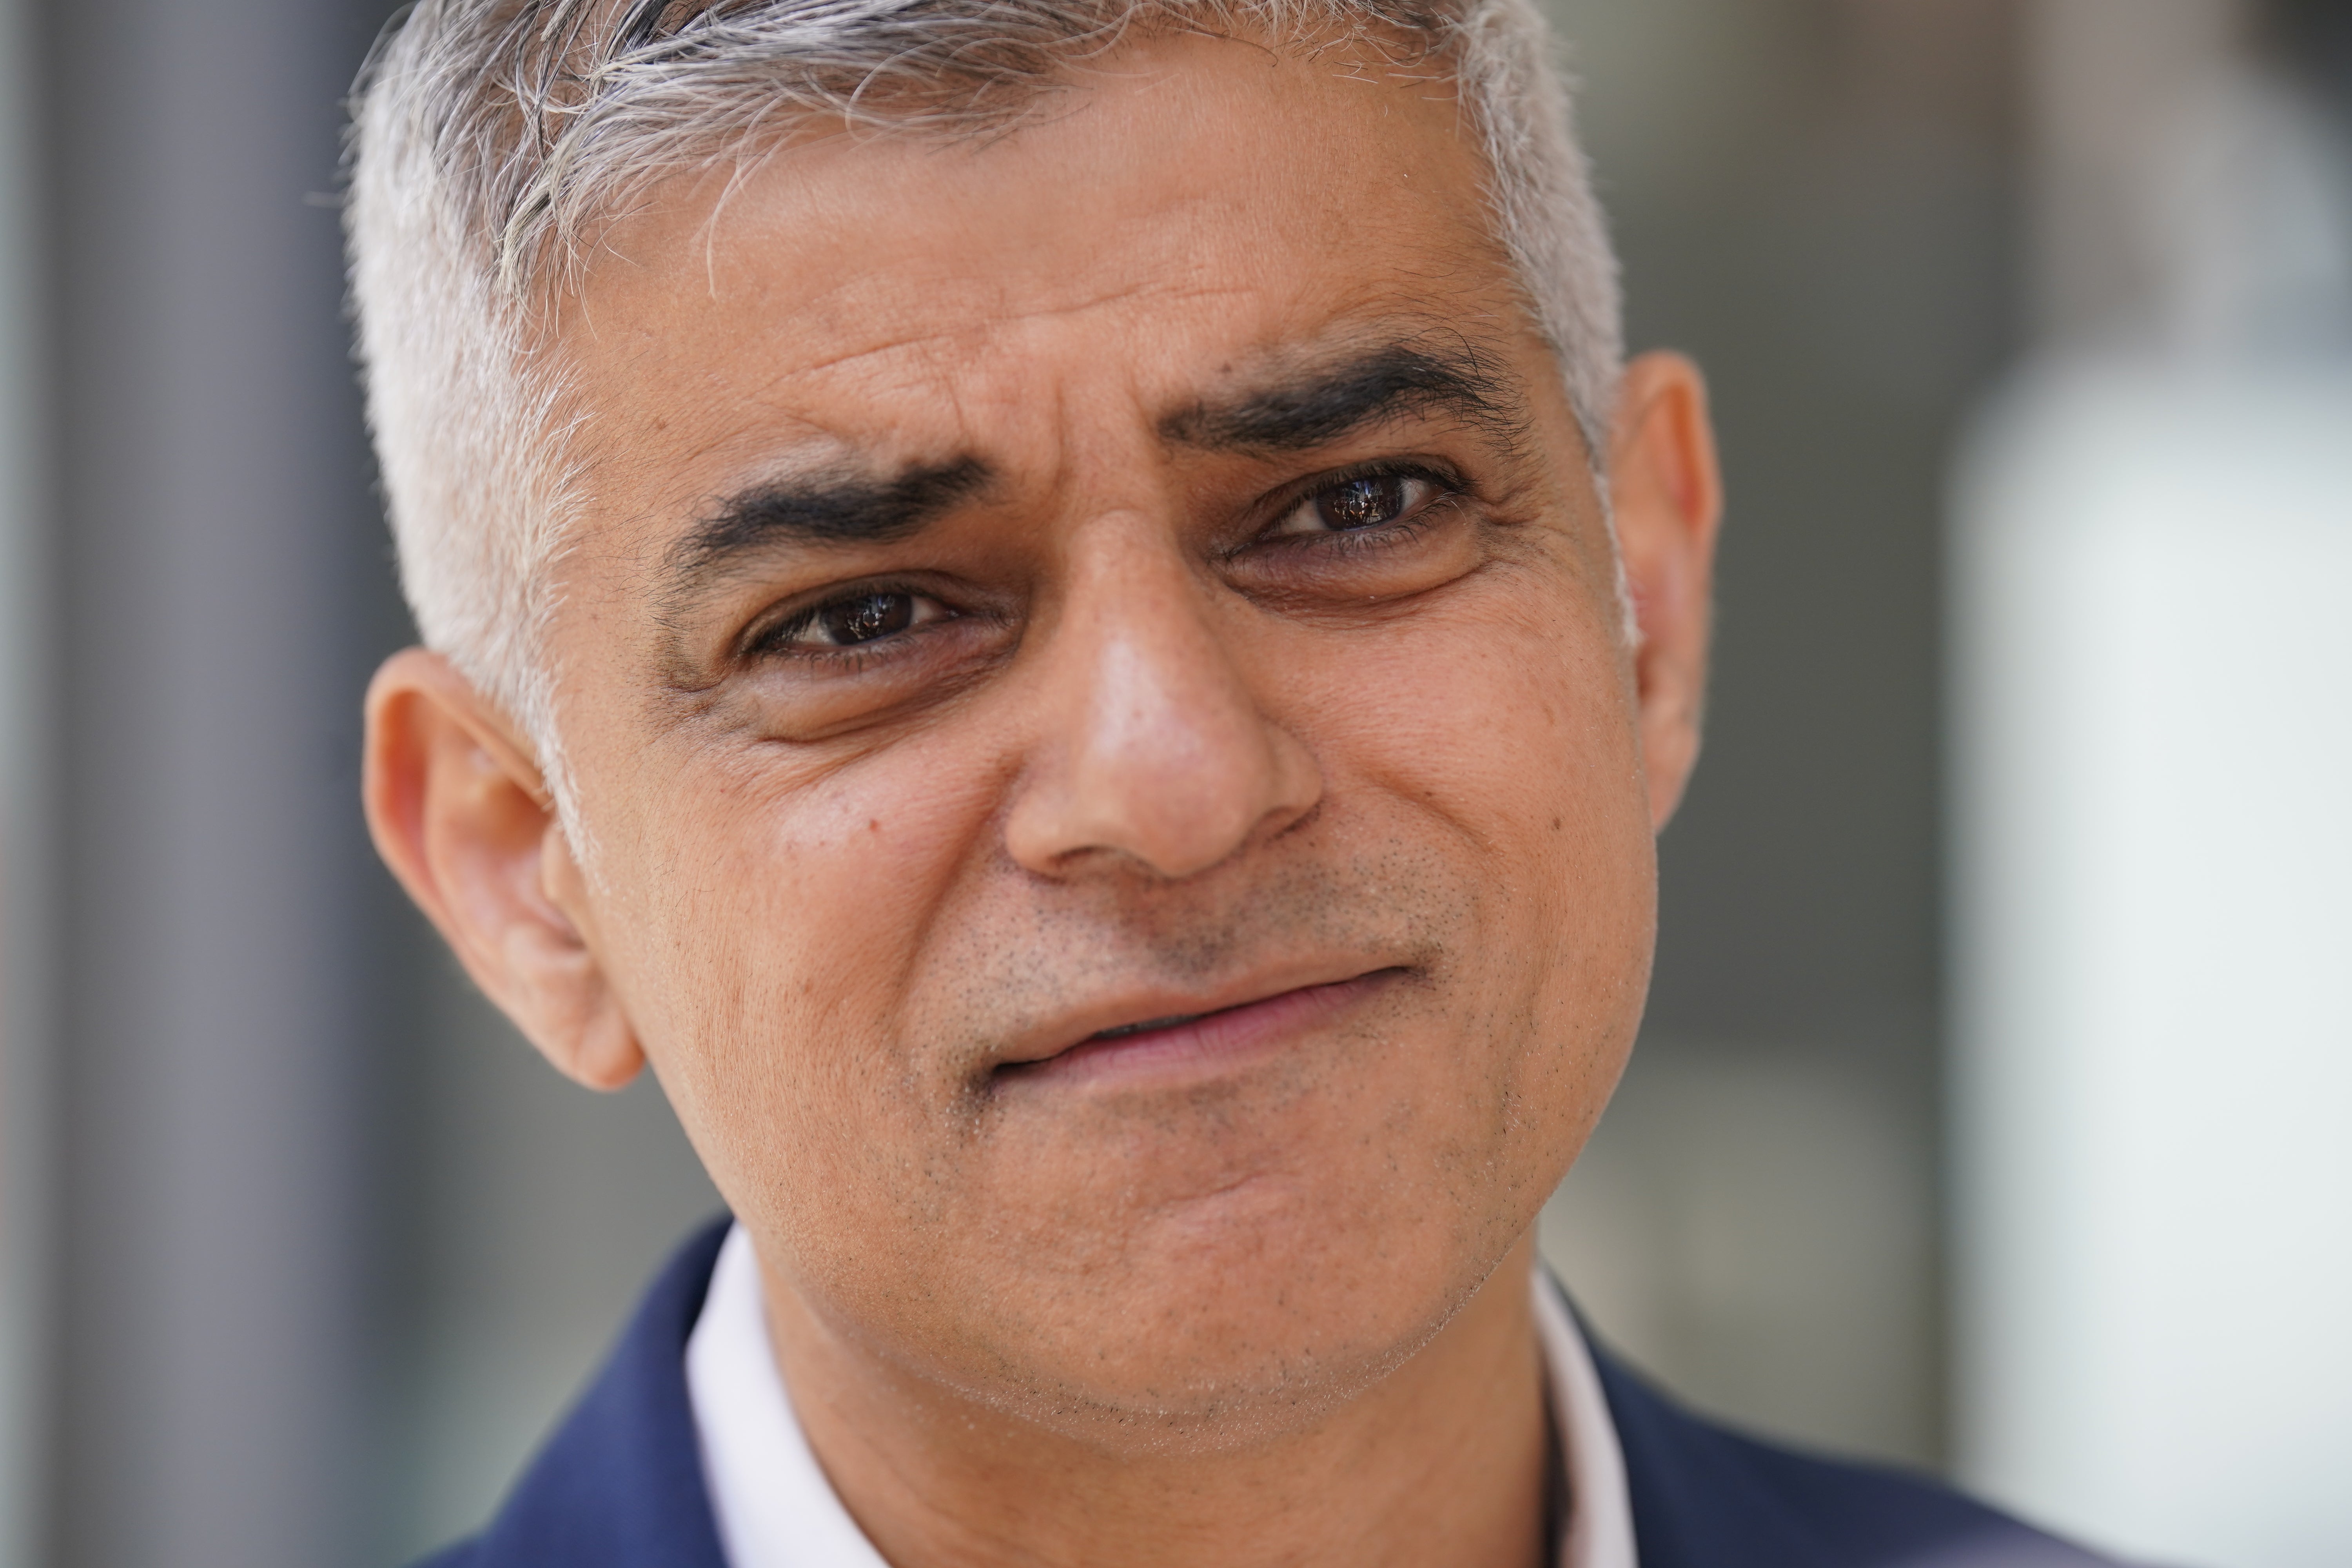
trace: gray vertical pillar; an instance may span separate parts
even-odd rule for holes
[[[355,813],[356,700],[377,628],[370,584],[382,562],[341,327],[333,182],[341,100],[376,17],[330,0],[80,0],[47,9],[43,53],[53,206],[58,407],[62,1011],[53,1563],[108,1568],[312,1568],[355,1560],[359,1379],[368,910],[380,888]]]
[[[22,0],[0,0],[0,1568],[37,1568],[42,1560],[47,1468],[54,1157],[52,1075],[56,1041],[51,854],[53,796],[48,787],[50,567],[43,384],[36,74],[27,58],[31,19]]]

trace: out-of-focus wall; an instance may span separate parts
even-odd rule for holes
[[[1836,1448],[1933,1463],[1944,1444],[1939,1063],[1939,560],[1945,452],[2015,340],[2017,17],[1998,0],[1555,0],[1583,87],[1584,124],[1625,258],[1633,345],[1689,350],[1710,373],[1729,489],[1707,746],[1684,812],[1663,837],[1663,934],[1646,1033],[1620,1097],[1544,1221],[1545,1247],[1606,1335],[1702,1406]]]

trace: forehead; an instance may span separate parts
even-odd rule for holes
[[[1181,37],[1137,43],[1102,59],[1013,131],[976,142],[847,133],[789,144],[748,168],[675,182],[612,233],[562,328],[597,438],[618,441],[688,418],[707,456],[738,443],[896,441],[916,447],[1068,422],[1104,400],[1166,412],[1261,361],[1314,352],[1318,342],[1394,335],[1399,321],[1491,338],[1527,332],[1505,256],[1486,226],[1484,162],[1449,84],[1392,69],[1359,49],[1273,50],[1242,40]]]

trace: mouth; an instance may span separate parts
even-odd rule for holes
[[[1390,967],[1336,981],[1289,987],[1246,1000],[1196,1011],[1162,1014],[1101,1027],[1060,1048],[1032,1058],[1003,1061],[992,1070],[999,1080],[1053,1080],[1070,1083],[1192,1079],[1229,1071],[1277,1052],[1307,1032],[1328,1024],[1407,974],[1402,967]]]

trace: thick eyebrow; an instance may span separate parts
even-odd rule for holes
[[[966,456],[945,463],[909,467],[885,477],[827,472],[764,482],[721,499],[710,513],[696,522],[666,552],[673,588],[682,590],[725,573],[735,560],[781,545],[885,543],[909,538],[988,484],[992,476],[985,463]]]
[[[1513,387],[1467,350],[1444,353],[1397,342],[1223,401],[1193,403],[1161,418],[1158,433],[1171,445],[1263,453],[1298,452],[1324,447],[1376,422],[1407,413],[1441,413],[1507,438],[1524,427],[1523,400]]]

